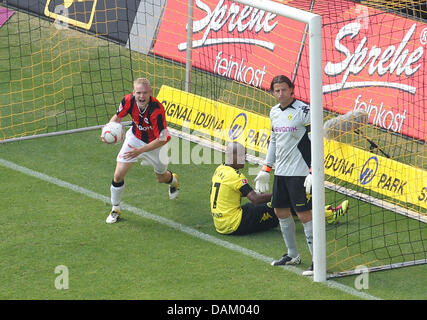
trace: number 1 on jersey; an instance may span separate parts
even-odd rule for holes
[[[214,183],[215,193],[215,194],[213,202],[213,209],[215,209],[217,204],[217,200],[220,186],[220,184],[221,183],[218,182]]]

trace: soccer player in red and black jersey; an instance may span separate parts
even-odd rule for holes
[[[106,220],[107,223],[114,223],[120,218],[120,204],[124,187],[124,180],[128,171],[133,164],[141,160],[144,164],[148,163],[153,167],[159,183],[165,183],[169,184],[169,198],[174,199],[178,196],[179,192],[178,176],[170,171],[168,167],[167,147],[163,148],[171,138],[167,129],[164,107],[157,99],[152,96],[152,89],[149,81],[144,78],[139,78],[134,81],[132,93],[124,96],[115,115],[109,120],[120,123],[126,115],[130,115],[132,119],[132,126],[126,133],[126,138],[118,155],[116,160],[117,162],[112,183],[110,188],[111,196],[112,210]]]

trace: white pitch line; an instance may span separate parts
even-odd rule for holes
[[[160,216],[148,212],[142,209],[123,203],[121,205],[122,209],[129,211],[137,215],[157,222],[195,237],[245,255],[251,257],[269,264],[274,259],[254,251],[226,241],[181,224]],[[33,170],[0,158],[0,165],[13,170],[73,191],[108,204],[110,204],[110,197],[105,196],[84,188]],[[379,298],[332,280],[328,280],[320,284],[348,293],[356,297],[369,300],[381,300]],[[290,266],[283,266],[282,268],[302,276],[302,270],[296,267]]]

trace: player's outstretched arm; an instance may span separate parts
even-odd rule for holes
[[[270,201],[271,201],[272,194],[270,193],[258,193],[253,190],[249,192],[246,197],[255,205],[256,205],[269,202]]]
[[[122,119],[123,118],[118,117],[115,113],[115,115],[113,115],[109,122],[114,122],[121,123]]]

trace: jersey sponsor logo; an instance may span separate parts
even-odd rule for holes
[[[294,126],[284,126],[282,127],[273,127],[273,131],[278,133],[283,132],[281,133],[292,132],[296,132],[297,130],[298,129]]]
[[[154,128],[150,125],[151,126],[143,126],[139,124],[137,126],[139,130],[144,131],[152,130]]]

